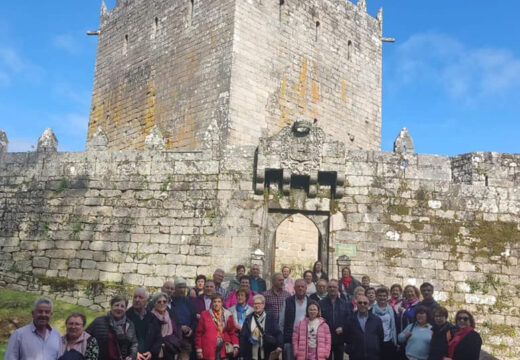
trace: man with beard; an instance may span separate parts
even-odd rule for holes
[[[48,324],[53,313],[53,305],[51,300],[47,298],[38,298],[35,303],[32,310],[32,317],[33,321],[29,324],[16,330],[9,339],[4,357],[5,360],[57,360],[60,353],[61,339],[59,331]]]

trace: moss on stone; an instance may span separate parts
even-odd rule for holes
[[[59,193],[69,188],[70,185],[68,180],[66,179],[62,179],[58,185],[58,186],[55,191],[58,193]]]
[[[390,226],[395,230],[398,232],[402,233],[403,232],[408,232],[409,230],[409,228],[405,225],[401,223],[391,220],[390,216],[387,216],[387,221]]]
[[[390,205],[389,207],[389,211],[393,214],[404,216],[410,215],[411,209],[408,207],[404,205],[396,204],[398,205]]]
[[[51,292],[57,292],[72,291],[77,289],[78,285],[82,282],[78,280],[72,280],[67,278],[49,277],[41,276],[43,277],[37,277],[37,280],[43,285],[50,286]]]
[[[498,221],[494,222],[488,221],[478,221],[466,225],[471,236],[477,240],[474,244],[476,255],[487,257],[494,256],[499,256],[506,251],[506,244],[520,243],[520,233],[518,230],[518,224],[513,222],[504,222]]]
[[[382,250],[383,257],[388,260],[391,260],[395,258],[399,258],[403,257],[403,253],[402,249],[398,248],[386,248]]]
[[[420,222],[421,221],[414,219],[411,223],[413,229],[417,231],[422,231],[424,228],[425,227],[424,223]]]

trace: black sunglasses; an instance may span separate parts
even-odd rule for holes
[[[469,319],[469,317],[459,317],[458,316],[457,321],[462,321],[460,320],[464,321],[468,321]]]

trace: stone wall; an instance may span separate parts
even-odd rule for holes
[[[324,129],[353,149],[378,149],[380,145],[381,121],[382,17],[374,18],[367,13],[362,1],[357,5],[345,0],[303,1],[246,1],[240,0],[206,1],[122,0],[110,11],[103,5],[101,13],[97,57],[88,135],[89,140],[98,128],[103,128],[111,149],[143,149],[145,137],[155,124],[167,140],[167,148],[192,150],[202,148],[204,134],[211,127],[218,132],[222,143],[234,145],[256,145],[258,138],[265,134],[273,135],[296,118],[308,120],[318,119]]]
[[[276,232],[282,221],[298,213],[311,220],[319,232],[319,256],[331,274],[337,276],[336,258],[348,249],[354,275],[370,274],[374,283],[419,284],[427,279],[436,286],[435,296],[453,311],[462,307],[474,312],[487,349],[502,358],[518,356],[517,332],[520,327],[519,207],[520,203],[518,168],[520,155],[489,153],[473,153],[451,158],[431,155],[353,150],[339,151],[341,145],[325,139],[316,145],[322,155],[320,169],[339,171],[335,183],[322,174],[308,188],[301,186],[299,176],[284,177],[286,160],[276,146],[286,144],[277,137],[261,139],[262,146],[229,147],[222,155],[211,146],[196,152],[177,152],[168,150],[118,151],[88,151],[84,153],[55,153],[52,146],[41,146],[36,153],[0,153],[0,286],[56,294],[65,300],[97,308],[106,307],[108,298],[116,292],[130,293],[134,286],[159,287],[165,279],[182,276],[192,281],[198,273],[210,274],[217,266],[231,272],[237,264],[259,261],[267,274],[277,260],[273,258]],[[276,168],[270,168],[263,176],[261,165],[276,163],[282,167],[280,182],[275,182]],[[259,195],[258,178],[265,178],[264,192]],[[308,170],[302,166],[300,177]],[[286,131],[283,136],[297,136]],[[311,130],[319,138],[320,131]]]

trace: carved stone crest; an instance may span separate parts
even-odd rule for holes
[[[322,149],[325,138],[325,135],[322,129],[312,126],[311,122],[303,121],[296,121],[291,128],[286,128],[281,135],[281,168],[290,170],[291,174],[307,174],[319,170],[320,166]]]
[[[255,188],[255,193],[259,195],[263,194],[267,183],[280,183],[280,189],[284,195],[289,195],[294,177],[298,175],[299,179],[294,179],[296,188],[307,182],[308,198],[316,197],[318,182],[321,174],[324,187],[329,186],[332,192],[331,197],[339,198],[343,195],[344,177],[344,169],[343,164],[345,153],[345,145],[340,142],[328,140],[323,130],[308,121],[296,121],[290,126],[286,126],[277,134],[270,137],[261,138],[256,157]]]

